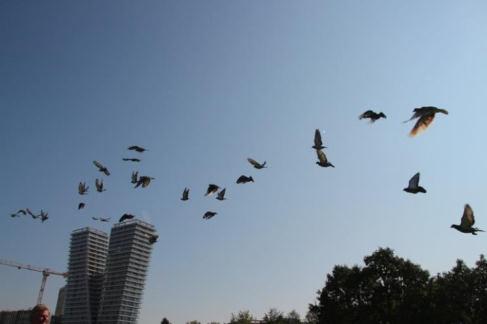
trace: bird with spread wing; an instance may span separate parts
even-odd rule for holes
[[[473,211],[470,205],[469,204],[465,204],[464,210],[460,225],[452,224],[451,227],[463,233],[470,233],[473,235],[477,235],[476,231],[477,232],[484,232],[484,231],[478,228],[473,227],[474,223],[475,225],[475,220]]]

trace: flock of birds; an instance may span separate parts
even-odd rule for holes
[[[413,116],[404,122],[408,122],[414,119],[418,119],[410,132],[410,136],[414,136],[427,129],[434,119],[437,113],[448,114],[447,110],[431,106],[427,106],[413,109]],[[465,204],[463,215],[459,225],[453,224],[451,227],[463,233],[470,233],[474,235],[484,230],[474,227],[475,220],[473,211],[469,204]],[[316,152],[318,161],[315,163],[321,167],[335,167],[328,159],[324,151],[325,147],[323,143],[320,130],[316,128],[314,136],[314,144],[312,147]],[[155,178],[145,175],[139,176],[138,171],[133,171],[131,177],[131,183],[136,188],[147,188]],[[420,173],[418,172],[410,179],[407,187],[403,189],[406,192],[414,194],[421,193],[427,193],[426,189],[419,185]],[[48,213],[41,210],[40,214],[35,215],[27,207],[11,214],[12,218],[29,215],[34,219],[39,219],[43,222],[48,219]],[[215,184],[209,184],[204,196],[210,196],[216,193],[216,199],[221,201],[225,200],[226,188],[222,188]],[[367,110],[359,116],[359,119],[368,119],[372,123],[382,118],[387,118],[383,112],[377,113],[371,110]],[[109,169],[98,161],[92,161],[98,171],[106,176],[110,175]],[[89,187],[85,182],[80,182],[78,186],[78,194],[83,197],[88,193]],[[266,160],[262,164],[251,158],[246,159],[255,169],[260,170],[266,168]],[[252,176],[241,175],[236,181],[237,184],[244,184],[255,181]],[[95,183],[95,187],[97,192],[101,193],[105,191],[103,179],[96,178]],[[180,201],[189,201],[190,188],[184,188]],[[203,219],[208,220],[217,215],[217,212],[209,210],[204,213]],[[127,148],[140,154],[148,150],[144,148],[135,145]],[[120,217],[119,222],[134,218],[136,216],[126,213]],[[109,222],[111,218],[95,217],[91,218],[96,221]],[[137,158],[124,158],[121,160],[129,162],[140,162],[141,160]],[[78,207],[78,211],[86,207],[86,202],[79,202]],[[157,235],[153,235],[149,240],[151,244],[157,241]]]

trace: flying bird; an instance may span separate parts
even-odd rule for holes
[[[101,193],[102,192],[107,190],[105,188],[104,190],[104,185],[103,180],[101,180],[97,178],[95,182],[96,190]]]
[[[142,161],[140,159],[136,158],[124,158],[121,160],[125,161],[138,162]]]
[[[25,216],[26,214],[26,210],[21,209],[17,211],[17,214],[21,214]]]
[[[148,239],[150,244],[154,244],[156,241],[157,243],[157,241],[159,237],[158,235],[149,235]]]
[[[464,210],[460,225],[452,224],[451,227],[463,233],[470,233],[473,235],[477,235],[476,231],[477,232],[484,232],[484,231],[478,228],[473,227],[475,220],[473,211],[469,204],[465,204]]]
[[[92,217],[91,216],[92,220],[98,221],[100,219],[97,217]]]
[[[131,214],[126,213],[124,214],[123,214],[119,220],[119,222],[122,222],[129,219],[133,219],[135,216]]]
[[[314,141],[314,145],[311,147],[314,148],[316,150],[320,150],[324,148],[328,148],[325,146],[323,146],[320,130],[318,129],[315,130]]]
[[[259,169],[266,168],[266,161],[265,161],[261,164],[255,160],[251,158],[247,158],[248,162],[254,166],[254,168]]]
[[[403,189],[406,192],[415,194],[419,192],[425,193],[427,192],[423,187],[419,186],[420,174],[419,172],[415,174],[409,181],[408,187]]]
[[[209,184],[208,189],[207,187],[207,191],[205,195],[206,196],[210,195],[217,192],[219,188],[220,187],[214,184]]]
[[[83,182],[80,182],[78,186],[78,192],[80,195],[84,195],[88,192],[89,186],[85,185],[87,184]]]
[[[97,167],[99,171],[103,173],[107,176],[111,175],[110,174],[110,173],[106,167],[104,166],[99,162],[95,160],[94,162],[93,160],[93,164]]]
[[[225,196],[224,198],[225,194],[226,188],[225,188],[219,192],[216,198],[217,199],[221,201],[226,200]]]
[[[41,214],[37,216],[40,216],[42,222],[46,221],[49,217],[48,218],[48,213],[43,211],[42,208],[40,213]]]
[[[142,188],[146,188],[150,184],[151,180],[154,180],[155,178],[147,176],[140,176],[134,188],[136,188],[140,186],[142,186]]]
[[[370,119],[371,124],[372,123],[381,118],[387,118],[386,116],[383,112],[377,113],[371,110],[367,110],[359,116],[359,119]]]
[[[143,152],[148,150],[144,148],[136,145],[132,146],[131,146],[127,149],[129,150],[133,150],[139,153],[143,153]]]
[[[208,211],[204,214],[203,219],[210,219],[216,215],[217,215],[217,212]]]
[[[112,218],[108,217],[110,218],[106,218],[100,217],[100,221],[103,222],[107,222]]]
[[[133,171],[135,172],[132,172],[131,178],[131,182],[132,184],[136,184],[138,181],[138,171]]]
[[[433,121],[436,113],[442,113],[447,115],[448,111],[447,110],[431,106],[427,106],[423,107],[413,109],[414,114],[410,119],[405,122],[418,118],[418,120],[410,132],[410,136],[414,136],[428,128],[428,127]]]
[[[327,158],[325,154],[322,150],[316,150],[317,156],[319,160],[319,161],[316,162],[316,164],[322,167],[330,167],[330,166],[334,168],[335,166],[327,160]]]
[[[244,175],[242,175],[237,179],[236,183],[239,184],[244,184],[250,182],[254,182],[253,178],[250,176],[248,177]]]
[[[187,201],[189,198],[189,193],[190,189],[189,188],[185,188],[183,192],[182,197],[181,196],[180,200],[185,201]]]
[[[83,209],[85,207],[85,203],[81,202],[80,204],[79,202],[78,209],[78,210]]]

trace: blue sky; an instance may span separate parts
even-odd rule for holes
[[[334,264],[361,264],[363,256],[387,246],[433,273],[449,270],[458,257],[472,265],[485,250],[486,235],[466,236],[448,227],[459,222],[465,202],[473,206],[479,228],[487,228],[485,131],[487,23],[485,19],[487,4],[482,1],[366,1],[70,1],[2,1],[0,5],[0,143],[3,150],[1,162],[0,257],[59,270],[66,270],[70,232],[89,225],[108,231],[111,225],[92,222],[91,216],[116,218],[128,211],[156,225],[160,238],[153,251],[139,323],[154,323],[164,317],[177,324],[196,319],[202,322],[229,320],[231,314],[246,309],[259,318],[272,306],[286,312],[296,309],[303,317]],[[41,275],[11,268],[0,267],[0,306],[11,309],[30,307],[35,303]],[[446,108],[451,114],[438,116],[427,131],[414,139],[407,136],[413,123],[404,124],[415,107],[428,105]],[[323,130],[328,157],[336,169],[321,169],[311,148],[315,128]],[[25,218],[12,220],[8,214],[25,207],[48,211],[51,218],[44,224]],[[96,159],[107,165],[113,174],[105,180],[106,193],[94,193],[94,179],[100,175],[91,163]],[[419,170],[427,195],[412,196],[402,191],[411,176]],[[133,168],[156,179],[147,190],[134,190],[129,182]],[[121,157],[135,156],[125,149],[134,144],[148,147],[140,166],[122,162]],[[203,197],[208,182],[227,187],[227,202]],[[357,118],[366,109],[382,110],[388,118],[371,125]],[[78,211],[77,182],[86,181],[90,186],[86,210]],[[50,277],[44,298],[53,309],[61,279]],[[246,161],[247,156],[268,163],[269,169],[255,171]],[[237,186],[234,181],[242,174],[254,176],[255,183]],[[184,203],[179,200],[183,187],[191,187],[190,202]],[[210,222],[201,219],[207,209],[219,212]]]

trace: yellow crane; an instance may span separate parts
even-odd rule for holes
[[[51,269],[47,268],[42,268],[30,265],[26,265],[13,261],[2,259],[0,259],[0,265],[3,265],[17,268],[18,270],[23,269],[42,273],[42,280],[40,289],[39,294],[37,300],[37,304],[41,304],[46,283],[47,279],[49,275],[58,275],[67,278],[68,274],[67,272],[63,272],[55,271]]]

